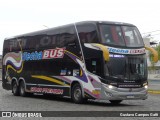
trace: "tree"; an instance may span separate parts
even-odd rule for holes
[[[151,63],[151,69],[153,69],[154,71],[155,67],[155,65],[154,67],[155,63],[153,60],[153,55],[150,51],[149,53],[149,59]],[[153,48],[158,52],[158,60],[160,60],[160,44],[157,46]]]

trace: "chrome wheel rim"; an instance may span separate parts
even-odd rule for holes
[[[21,95],[25,94],[24,93],[24,85],[22,83],[20,89]]]
[[[17,85],[15,83],[13,86],[13,93],[16,93]]]
[[[75,90],[74,93],[74,98],[77,100],[79,100],[81,96],[81,90],[79,88]]]

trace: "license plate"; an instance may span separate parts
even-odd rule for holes
[[[128,95],[127,98],[134,98],[136,96],[130,95]]]

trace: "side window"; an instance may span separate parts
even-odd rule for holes
[[[59,37],[58,44],[57,42],[58,47],[65,47],[67,51],[69,51],[75,54],[76,56],[81,57],[80,47],[78,39],[74,25],[70,26],[68,26],[64,28],[61,28]]]
[[[3,52],[7,52],[10,51],[9,40],[5,40],[4,43],[3,48]]]
[[[30,50],[35,49],[36,43],[36,39],[33,37],[28,37],[27,41],[26,42],[25,49]]]
[[[40,35],[36,37],[37,39],[37,43],[36,48],[40,48],[38,47],[43,48],[52,48],[50,49],[57,47],[58,47],[57,44],[57,42],[59,38],[59,31],[60,33],[59,29],[52,29],[54,30],[49,30],[45,32],[45,33]]]
[[[11,40],[7,41],[8,46],[6,46],[7,48],[10,52],[13,51],[19,51],[20,49],[19,44],[17,40],[18,39],[9,39]]]
[[[78,42],[77,36],[76,35],[74,26],[68,26],[70,27],[62,28],[60,31],[60,33],[58,42],[57,42],[60,47],[71,45],[76,45],[76,42]]]
[[[80,39],[82,43],[98,43],[98,38],[96,28],[97,27],[93,24],[86,24],[82,25],[77,25],[77,28]]]

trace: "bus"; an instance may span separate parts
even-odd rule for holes
[[[46,95],[56,95],[66,97],[70,97],[74,103],[82,103],[88,99],[107,100],[114,104],[118,104],[124,100],[143,100],[147,99],[147,90],[148,86],[147,75],[147,70],[146,49],[151,51],[154,56],[153,60],[156,62],[158,59],[156,51],[153,49],[145,46],[142,38],[136,26],[128,23],[103,21],[84,21],[75,23],[30,33],[4,39],[3,52],[2,84],[4,89],[8,90],[12,90],[13,95],[17,96],[19,95],[24,97],[30,94],[37,93]]]

